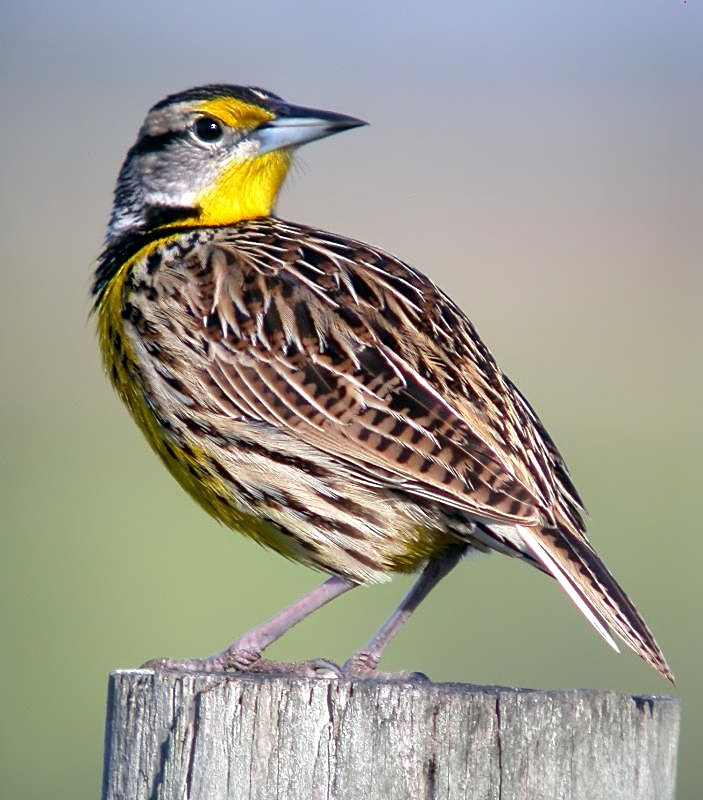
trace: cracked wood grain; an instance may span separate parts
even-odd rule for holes
[[[679,722],[679,701],[670,697],[635,697],[597,690],[540,691],[414,681],[305,679],[295,677],[187,674],[135,670],[114,672],[110,677],[102,800],[310,800],[456,800],[557,800],[666,800],[673,799]]]

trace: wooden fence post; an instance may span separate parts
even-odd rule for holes
[[[260,675],[211,675],[131,670],[115,672],[110,676],[102,800],[311,800],[440,800],[670,800],[674,793],[680,703],[672,697],[635,697],[597,690],[539,691],[416,681],[311,679]]]

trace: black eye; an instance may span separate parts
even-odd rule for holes
[[[223,133],[222,125],[216,120],[211,117],[204,116],[199,118],[194,122],[193,130],[198,139],[208,143],[217,141],[222,137]]]

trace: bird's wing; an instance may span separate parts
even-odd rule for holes
[[[226,397],[229,412],[277,426],[353,466],[359,480],[389,486],[493,520],[531,525],[540,523],[555,493],[554,463],[561,465],[568,486],[568,476],[555,448],[552,456],[528,415],[529,406],[514,391],[464,315],[431,281],[396,259],[357,242],[277,220],[253,221],[224,231],[192,264],[182,291],[189,313],[200,319],[211,346],[207,381]],[[524,436],[536,430],[537,447]]]

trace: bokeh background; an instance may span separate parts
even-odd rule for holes
[[[672,665],[684,705],[679,798],[699,798],[703,776],[701,525],[703,346],[703,10],[698,0],[468,3],[312,2],[4,2],[0,27],[3,257],[0,299],[2,554],[0,558],[0,771],[5,798],[97,798],[100,786],[107,672],[160,655],[200,655],[215,651],[313,585],[320,577],[259,548],[211,521],[182,493],[153,456],[102,377],[87,296],[92,262],[99,251],[116,172],[148,106],[169,92],[211,81],[261,85],[295,102],[353,114],[373,125],[305,148],[279,203],[279,214],[377,243],[430,273],[466,309],[506,369],[536,406],[564,453],[590,510],[590,538],[648,619]],[[550,581],[520,564],[497,556],[467,562],[438,589],[389,650],[384,667],[422,669],[435,679],[539,687],[607,687],[630,693],[667,693],[673,689],[629,652],[618,657],[603,644]],[[271,655],[288,659],[322,654],[340,660],[367,638],[408,586],[403,579],[342,598],[275,646]]]

